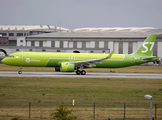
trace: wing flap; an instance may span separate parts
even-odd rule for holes
[[[96,66],[94,63],[102,64],[101,61],[108,59],[110,59],[112,56],[115,50],[115,48],[106,58],[98,59],[93,59],[85,61],[71,62],[69,63],[74,64],[75,64],[76,67],[85,66],[92,67],[89,65]]]

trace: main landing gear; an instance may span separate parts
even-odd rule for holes
[[[80,75],[86,75],[86,71],[82,70],[83,71],[77,70],[76,73],[78,75],[82,74]]]
[[[82,66],[79,68],[83,70],[81,71],[80,71],[78,66],[76,73],[78,75],[82,74],[80,75],[86,75],[86,71],[84,71],[84,66]]]
[[[22,74],[22,67],[20,67],[20,71],[18,71],[18,74]]]
[[[82,74],[80,75],[86,75],[86,71],[84,71],[84,67],[82,66],[79,68],[83,70],[81,71],[80,71],[78,66],[76,73],[78,75]]]

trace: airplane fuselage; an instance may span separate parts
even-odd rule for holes
[[[4,62],[8,65],[18,66],[27,67],[60,67],[60,64],[66,62],[70,63],[71,62],[85,61],[95,59],[100,59],[104,58],[109,55],[107,54],[103,54],[85,53],[59,53],[41,52],[19,52],[11,54],[10,53],[9,59],[6,58]],[[146,63],[146,61],[144,61],[141,59],[148,56],[137,56],[129,54],[113,54],[111,58],[106,60],[101,61],[101,63],[95,63],[94,62],[95,66],[92,65],[91,67],[100,68],[115,68],[124,67]],[[158,60],[156,59],[152,59],[154,60],[150,60],[150,62],[153,61]],[[149,62],[148,60],[147,62]],[[10,62],[11,61],[13,62]]]

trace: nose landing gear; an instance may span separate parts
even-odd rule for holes
[[[20,67],[20,71],[18,71],[18,74],[22,74],[22,67]]]

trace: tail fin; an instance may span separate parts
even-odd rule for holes
[[[140,54],[150,56],[152,55],[152,50],[153,52],[154,45],[156,38],[157,35],[156,34],[152,34],[148,37],[147,38],[140,47],[141,48],[137,49],[137,51],[132,54]]]

